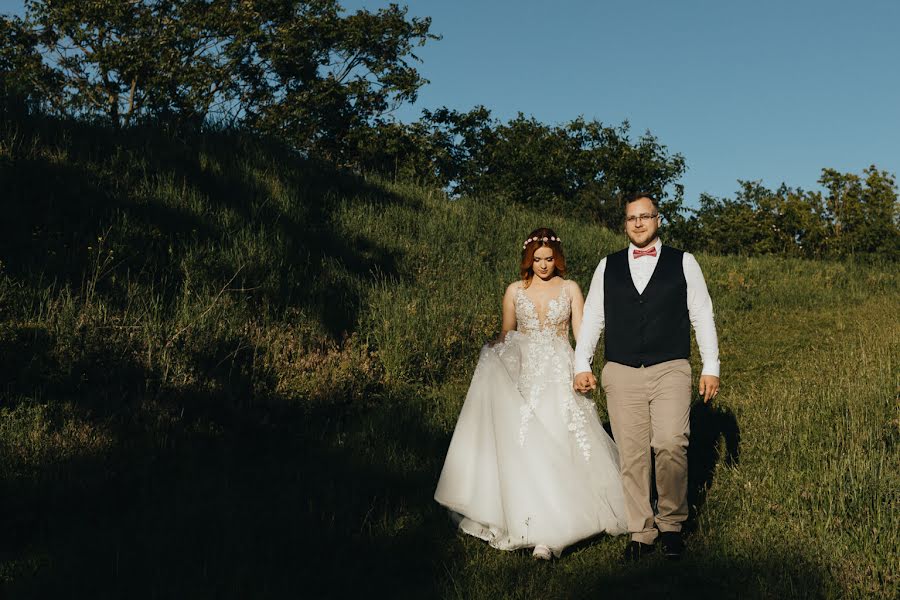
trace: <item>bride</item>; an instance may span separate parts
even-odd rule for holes
[[[451,511],[461,530],[489,542],[494,547],[505,550],[533,547],[535,558],[549,559],[573,543],[599,533],[620,534],[626,531],[623,496],[616,446],[601,425],[593,401],[573,391],[573,352],[568,335],[570,321],[577,341],[585,301],[576,282],[564,279],[566,267],[560,240],[551,229],[543,228],[533,231],[523,245],[520,280],[509,285],[504,296],[502,330],[498,340],[483,347],[449,447],[434,499]]]

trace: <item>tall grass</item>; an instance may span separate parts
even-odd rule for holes
[[[723,363],[723,391],[715,406],[692,410],[691,485],[692,516],[687,559],[677,565],[655,560],[627,568],[617,561],[625,538],[592,539],[551,564],[534,564],[526,554],[499,552],[455,533],[431,496],[480,345],[498,332],[501,291],[516,277],[520,242],[537,226],[552,226],[563,239],[572,278],[586,289],[599,258],[624,244],[622,236],[573,219],[499,206],[482,199],[447,200],[439,192],[341,173],[242,135],[219,133],[179,142],[150,131],[116,132],[74,123],[32,121],[0,125],[0,176],[4,217],[0,226],[0,580],[9,596],[249,597],[346,596],[363,590],[400,596],[479,597],[892,597],[900,581],[898,354],[900,307],[896,265],[699,255],[715,305]]]

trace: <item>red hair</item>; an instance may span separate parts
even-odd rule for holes
[[[566,263],[559,238],[553,230],[548,228],[538,228],[530,233],[527,237],[528,241],[524,245],[520,267],[520,274],[526,288],[530,285],[534,272],[532,267],[536,250],[542,247],[549,247],[553,253],[555,273],[560,276],[564,276],[566,272]]]

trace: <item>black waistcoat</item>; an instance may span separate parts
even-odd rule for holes
[[[653,274],[643,293],[638,294],[631,277],[627,253],[630,247],[607,256],[604,278],[605,354],[606,360],[634,367],[649,366],[675,359],[690,358],[690,323],[687,302],[687,286],[682,265],[683,251],[663,245]]]

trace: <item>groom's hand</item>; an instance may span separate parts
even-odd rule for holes
[[[592,372],[587,371],[576,374],[574,378],[573,385],[575,390],[582,393],[586,393],[592,390],[596,389],[596,379]]]
[[[708,402],[718,394],[720,383],[719,377],[708,375],[701,375],[699,382],[699,393],[704,399],[704,403]]]

